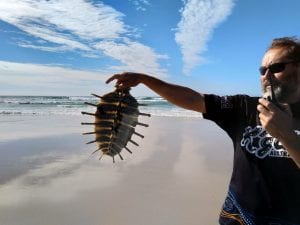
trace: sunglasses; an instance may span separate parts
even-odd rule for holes
[[[259,69],[260,73],[262,76],[265,75],[265,74],[268,69],[271,73],[275,74],[273,73],[278,73],[284,71],[287,64],[294,63],[296,62],[294,61],[290,61],[288,62],[284,62],[276,63],[272,64],[267,67],[261,66]]]

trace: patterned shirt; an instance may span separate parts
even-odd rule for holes
[[[279,141],[271,136],[260,124],[257,110],[258,98],[244,95],[227,96],[205,95],[206,113],[203,114],[204,118],[214,121],[219,126],[229,135],[232,140],[234,147],[234,154],[233,171],[229,187],[229,195],[232,203],[242,216],[244,215],[244,221],[237,223],[238,219],[233,223],[225,223],[228,224],[274,224],[260,221],[267,221],[267,218],[272,218],[276,221],[290,221],[275,224],[300,224],[300,170]],[[294,106],[292,106],[293,117],[300,117],[297,111],[293,110]],[[300,136],[300,126],[295,132]]]

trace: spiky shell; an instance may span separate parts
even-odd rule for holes
[[[104,154],[112,157],[114,162],[114,156],[118,154],[121,159],[124,160],[120,153],[124,147],[128,152],[132,153],[127,147],[127,143],[130,142],[136,145],[139,145],[131,139],[132,135],[135,134],[143,138],[144,136],[134,131],[136,126],[137,125],[148,126],[147,124],[139,123],[138,118],[139,115],[150,116],[149,114],[140,113],[138,109],[139,104],[135,98],[131,96],[128,89],[118,89],[105,95],[101,97],[97,95],[92,94],[100,98],[100,102],[96,105],[97,109],[95,114],[88,113],[82,112],[84,114],[95,115],[95,123],[81,123],[84,124],[90,124],[94,125],[94,132],[84,133],[86,134],[90,134],[94,133],[96,137],[94,141],[88,142],[88,143],[95,143],[98,145],[98,149],[94,152],[101,151],[101,153],[100,160]],[[89,103],[85,104],[94,105]]]

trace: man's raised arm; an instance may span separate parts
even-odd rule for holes
[[[205,106],[204,95],[193,90],[189,88],[182,86],[168,83],[154,77],[145,74],[137,73],[126,72],[121,74],[116,74],[110,77],[106,82],[107,83],[117,79],[116,86],[121,88],[125,88],[132,87],[136,86],[141,83],[143,84],[168,101],[178,106],[186,109],[204,113],[206,110]]]

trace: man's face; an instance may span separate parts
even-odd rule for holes
[[[271,89],[269,80],[268,76],[272,76],[272,82],[275,96],[279,102],[284,103],[292,103],[296,102],[300,100],[300,69],[297,63],[289,63],[284,65],[284,69],[280,72],[272,73],[268,68],[263,76],[261,74],[261,80],[262,86],[263,96],[271,95]],[[283,49],[278,48],[267,51],[263,58],[262,62],[262,66],[267,68],[271,65],[275,63],[282,63],[291,62],[291,59],[288,58],[285,50]]]

